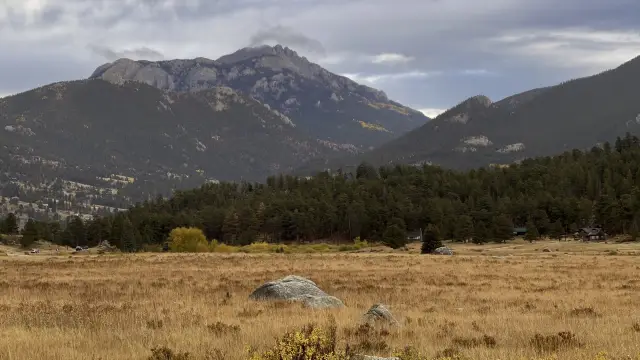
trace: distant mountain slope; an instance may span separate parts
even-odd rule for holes
[[[493,103],[485,96],[477,96],[466,100],[423,126],[368,153],[348,160],[352,164],[365,160],[376,164],[397,163],[432,163],[453,168],[465,168],[483,166],[491,164],[507,164],[524,158],[550,155],[576,148],[585,149],[606,141],[611,141],[627,132],[636,133],[640,130],[640,57],[628,62],[615,69],[596,75],[566,82],[556,86],[533,90]]]
[[[334,74],[300,56],[293,50],[278,45],[274,47],[266,46],[243,49],[215,60],[202,58],[153,62],[123,59],[98,67],[90,78],[98,78],[117,84],[127,81],[138,81],[166,90],[182,92],[195,92],[219,86],[228,86],[268,105],[273,109],[291,118],[299,130],[306,132],[310,136],[321,140],[338,149],[366,151],[371,147],[378,146],[426,123],[429,119],[421,113],[390,100],[384,92],[361,85],[345,77]]]
[[[49,175],[66,179],[70,176],[81,177],[78,181],[91,182],[97,178],[117,174],[137,179],[145,179],[146,184],[135,183],[141,188],[139,196],[175,179],[181,179],[191,186],[197,186],[208,180],[262,180],[268,175],[287,171],[316,156],[326,156],[336,151],[318,141],[307,137],[298,130],[288,117],[270,110],[262,104],[223,86],[194,93],[179,93],[165,92],[145,84],[132,82],[116,85],[100,80],[85,80],[50,85],[0,100],[0,139],[3,155],[0,159],[0,172],[6,172],[18,183],[26,171],[17,170],[33,163],[31,180]]]

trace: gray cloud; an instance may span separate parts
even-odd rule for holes
[[[146,47],[142,47],[117,51],[104,46],[103,46],[93,44],[88,46],[94,53],[103,57],[108,61],[112,61],[116,60],[120,58],[127,58],[145,60],[160,60],[164,59],[164,55],[157,50]]]
[[[640,0],[490,0],[457,0],[435,1],[413,0],[128,0],[60,0],[45,2],[27,2],[23,0],[2,0],[0,7],[0,94],[12,93],[54,81],[83,78],[104,61],[122,57],[155,59],[159,58],[220,57],[249,44],[278,43],[288,46],[336,73],[347,74],[381,89],[394,99],[417,108],[442,109],[455,104],[469,96],[484,94],[495,100],[525,90],[595,73],[615,66],[640,54],[639,24]]]
[[[321,42],[315,39],[310,38],[290,27],[280,25],[276,25],[268,28],[261,29],[251,36],[250,41],[251,46],[261,45],[273,42],[290,47],[291,48],[304,50],[320,54],[325,54],[325,49]]]

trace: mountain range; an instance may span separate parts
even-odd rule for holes
[[[417,111],[390,100],[384,93],[330,72],[285,47],[262,46],[243,49],[215,60],[202,58],[153,62],[122,59],[98,67],[87,79],[51,84],[0,100],[0,195],[5,197],[26,196],[32,199],[67,199],[89,205],[99,204],[116,208],[178,189],[198,186],[208,181],[233,180],[263,181],[267,176],[281,173],[312,174],[321,170],[353,166],[366,162],[376,165],[399,164],[434,164],[449,168],[466,169],[492,165],[508,165],[529,157],[551,155],[576,148],[584,149],[640,129],[640,81],[640,57],[599,74],[517,94],[496,102],[481,94],[468,99],[431,120]]]
[[[266,176],[290,172],[314,158],[321,159],[363,153],[426,123],[429,119],[419,112],[388,99],[384,92],[361,85],[345,77],[334,74],[300,56],[290,48],[263,46],[243,49],[215,60],[202,58],[153,62],[122,59],[100,66],[86,79],[51,84],[0,100],[0,195],[39,198],[68,198],[72,193],[78,201],[92,204],[99,200],[117,208],[158,194],[168,194],[175,189],[198,186],[207,181],[234,180],[263,181]]]
[[[575,149],[588,149],[601,143],[614,141],[616,137],[640,131],[640,103],[637,98],[640,93],[640,56],[614,69],[595,75],[569,81],[553,86],[535,89],[511,96],[496,102],[483,95],[474,96],[455,106],[421,127],[364,154],[327,160],[315,159],[301,169],[302,172],[322,168],[334,168],[357,165],[363,161],[376,165],[399,164],[432,164],[455,169],[467,169],[493,165],[507,165],[527,158],[552,155]]]

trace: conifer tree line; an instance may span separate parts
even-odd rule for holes
[[[333,241],[351,241],[357,237],[371,241],[381,241],[393,247],[404,246],[408,232],[422,229],[429,239],[449,239],[479,243],[508,241],[512,236],[514,227],[526,227],[529,240],[544,236],[555,238],[576,232],[581,227],[600,225],[610,235],[627,235],[635,239],[640,231],[640,139],[627,133],[624,138],[584,151],[573,150],[558,156],[529,159],[508,167],[484,168],[463,172],[428,166],[395,165],[377,168],[363,163],[352,173],[321,173],[311,179],[282,175],[268,178],[265,183],[231,183],[207,184],[197,189],[177,192],[169,199],[159,199],[138,204],[126,212],[85,222],[78,218],[69,218],[64,225],[35,223],[39,237],[70,245],[95,245],[105,239],[123,250],[134,251],[146,244],[163,244],[172,229],[180,227],[196,227],[202,229],[208,239],[235,245],[245,245],[257,241],[280,242]]]

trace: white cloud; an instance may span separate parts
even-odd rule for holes
[[[317,60],[318,64],[325,66],[336,65],[349,61],[349,56],[342,54],[331,54]]]
[[[376,84],[393,81],[411,79],[426,78],[441,74],[438,72],[411,71],[409,72],[394,73],[380,74],[375,74],[365,75],[358,73],[353,73],[341,74],[357,82],[367,84]]]
[[[386,64],[393,65],[407,63],[413,61],[415,57],[407,56],[402,54],[394,53],[382,53],[371,57],[371,62],[375,64]]]
[[[462,75],[477,76],[489,75],[493,73],[491,72],[486,69],[465,69],[460,72]]]
[[[540,30],[523,31],[494,37],[491,42],[505,46],[505,52],[536,62],[542,61],[549,66],[564,68],[572,68],[579,67],[588,72],[603,70],[615,67],[635,57],[640,55],[640,32],[634,31],[606,31],[583,28],[568,28],[544,31]]]
[[[327,54],[320,58],[314,60],[323,65],[352,64],[364,65],[368,64],[383,65],[395,65],[406,64],[415,60],[415,57],[396,53],[383,53],[375,55],[351,52],[334,52],[336,53]]]
[[[434,118],[446,111],[448,109],[432,108],[418,108],[420,109],[416,109],[421,112],[426,116],[433,119]]]

